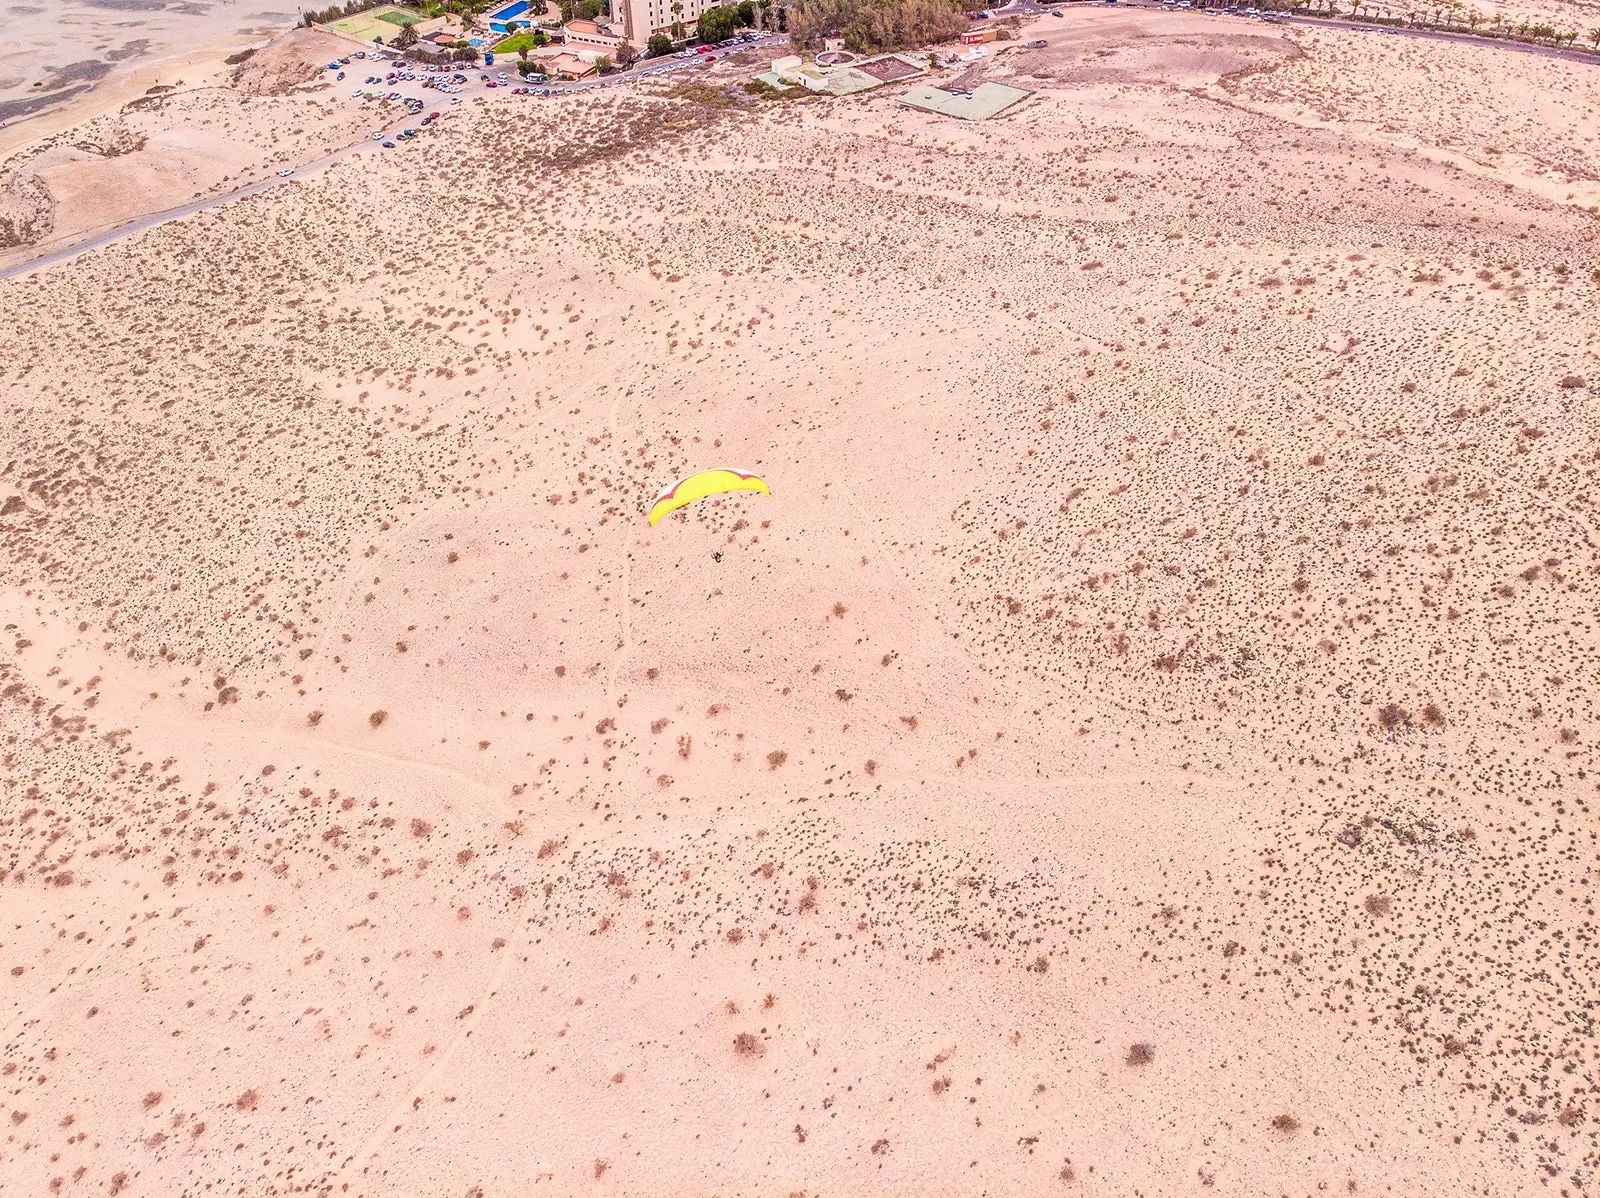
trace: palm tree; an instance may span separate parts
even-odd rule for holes
[[[1594,28],[1589,31],[1589,36],[1593,44],[1600,49],[1600,28]]]

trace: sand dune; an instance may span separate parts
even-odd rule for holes
[[[0,289],[7,449],[0,456],[0,675],[4,1173],[19,1192],[424,1194],[1589,1193],[1595,1186],[1594,762],[1596,385],[1592,67],[1499,51],[1095,10],[1037,23],[1048,49],[999,55],[983,72],[1036,90],[1008,117],[970,125],[905,108],[890,89],[849,100],[757,100],[737,63],[656,89],[465,106],[414,145],[141,233]],[[138,152],[57,156],[37,174],[76,211],[222,185],[280,154],[316,154],[346,118],[325,98],[205,91],[93,127],[138,130]],[[773,492],[700,503],[650,528],[649,502],[684,471],[726,463],[760,471]]]

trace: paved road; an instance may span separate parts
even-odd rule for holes
[[[361,141],[315,161],[295,166],[295,173],[287,178],[274,174],[231,191],[115,225],[35,257],[0,268],[0,280],[31,275],[138,232],[246,198],[318,173],[337,163],[365,153],[402,153],[408,143],[400,142],[386,151],[381,143],[421,119],[405,113],[396,116],[395,105],[405,101],[377,102],[355,97],[356,90],[398,91],[403,98],[415,97],[444,118],[458,105],[450,101],[502,97],[518,102],[539,103],[542,97],[510,94],[509,89],[517,86],[514,60],[500,60],[493,68],[467,67],[457,72],[468,76],[468,82],[455,97],[421,85],[422,78],[388,85],[360,83],[371,73],[387,74],[393,67],[387,61],[354,59],[343,68],[345,79],[333,83],[337,72],[327,71],[325,78],[353,105],[375,105],[374,116],[380,138],[364,137]],[[668,57],[643,60],[631,70],[585,81],[539,85],[556,94],[590,91],[695,68],[753,47],[748,44],[711,51],[683,59]],[[482,76],[496,80],[503,68],[511,81],[490,90]],[[789,43],[786,35],[777,34],[756,45],[777,46]]]
[[[0,269],[0,280],[33,274],[134,233],[255,195],[323,170],[363,152],[404,153],[405,141],[392,150],[382,150],[378,141],[369,138],[321,159],[297,168],[296,174],[284,179],[274,175],[232,191],[94,233],[90,237]],[[481,102],[494,95],[520,102],[540,103],[542,96],[511,96],[506,89],[521,85],[515,78],[515,60],[497,62],[494,68],[465,68],[458,72],[467,75],[469,81],[455,97],[421,86],[421,79],[388,85],[368,85],[358,82],[372,72],[388,73],[389,64],[355,59],[344,68],[346,78],[334,86],[349,88],[345,96],[353,104],[372,104],[353,95],[357,89],[379,88],[417,99],[447,117],[456,100]],[[1600,65],[1600,60],[1583,52],[1446,31],[1381,26],[1306,17],[1279,16],[1282,23],[1460,43],[1524,52]],[[540,85],[542,89],[561,95],[607,88],[690,69],[753,47],[743,44],[684,59],[667,57],[644,60],[629,71],[578,82]],[[1007,5],[987,10],[998,17],[1035,15],[1080,7],[1077,3],[1046,6],[1035,0],[1013,0]],[[1157,3],[1125,3],[1119,7],[1187,12],[1196,17],[1251,19],[1217,10],[1174,10]],[[397,118],[387,104],[374,113],[392,118],[379,129],[386,139],[417,119],[407,114]],[[483,75],[496,79],[503,68],[510,81],[503,88],[487,89]],[[787,35],[777,34],[758,45],[771,47],[788,44]]]
[[[1271,13],[1277,23],[1406,37],[1502,49],[1600,65],[1600,57],[1586,51],[1534,44],[1460,31],[1384,26],[1337,18],[1321,18],[1283,13]],[[1034,15],[1055,11],[1068,12],[1084,6],[1102,7],[1101,3],[1086,5],[1084,1],[1044,5],[1035,0],[1015,0],[1009,5],[987,9],[996,17]],[[1236,20],[1258,20],[1239,13],[1225,13],[1219,8],[1181,10],[1149,0],[1123,0],[1116,7],[1180,13],[1196,16],[1221,17]],[[1240,5],[1248,5],[1252,0],[1236,0]]]
[[[1566,49],[1461,32],[1374,25],[1337,19],[1322,19],[1298,16],[1283,16],[1283,22],[1307,27],[1332,28],[1447,42],[1515,51],[1600,65],[1600,57],[1590,53],[1573,49]]]
[[[302,177],[318,174],[330,166],[366,151],[383,152],[376,141],[364,141],[297,168],[295,174],[285,178],[274,175],[232,191],[171,209],[149,214],[134,221],[113,226],[36,257],[0,269],[0,280],[33,274],[97,248],[138,232],[273,189]],[[385,129],[386,137],[400,130],[406,124],[402,121]]]

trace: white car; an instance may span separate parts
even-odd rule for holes
[[[371,134],[371,139],[375,141],[381,141],[385,135],[382,131],[378,131]]]
[[[455,104],[461,103],[461,99],[459,96],[451,97],[450,103]]]
[[[294,174],[294,170],[290,167],[286,167],[279,170],[277,173],[279,178],[286,178]]]

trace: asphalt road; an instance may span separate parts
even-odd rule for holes
[[[1459,31],[1383,26],[1334,18],[1321,18],[1274,13],[1277,23],[1316,28],[1327,28],[1489,47],[1600,65],[1600,57],[1585,51],[1533,44]],[[1084,6],[1103,7],[1103,3],[1085,0],[1047,5],[1041,4],[1036,0],[1018,0],[1013,4],[986,9],[996,17],[1039,14],[1054,11],[1067,12]],[[1193,16],[1249,21],[1259,19],[1221,12],[1221,8],[1181,10],[1147,0],[1123,0],[1116,7],[1184,13]],[[1252,0],[1236,0],[1242,6],[1247,6]]]
[[[389,64],[355,59],[343,68],[346,78],[333,86],[346,88],[345,97],[354,104],[375,104],[374,117],[383,138],[369,138],[312,163],[296,166],[296,173],[285,179],[273,175],[235,190],[100,231],[84,239],[0,269],[0,280],[30,275],[137,232],[270,190],[364,153],[404,153],[408,143],[400,141],[393,150],[382,149],[380,143],[419,119],[406,113],[396,117],[393,102],[361,100],[353,94],[356,90],[378,89],[420,99],[428,109],[445,117],[459,105],[451,101],[483,103],[492,95],[516,102],[540,103],[542,96],[508,94],[511,87],[522,86],[515,73],[515,59],[498,61],[493,68],[468,68],[457,72],[468,75],[468,83],[454,96],[421,86],[421,79],[390,85],[360,83],[370,73],[388,74]],[[1279,16],[1280,23],[1461,43],[1599,64],[1594,56],[1582,52],[1445,31],[1371,25],[1318,18]],[[628,85],[636,81],[694,69],[706,61],[720,59],[753,47],[744,44],[683,59],[668,57],[643,60],[630,71],[577,82],[537,85],[556,94],[567,94]],[[1069,12],[1087,1],[1044,6],[1036,0],[1015,0],[1008,5],[988,9],[995,17],[1030,16],[1052,11]],[[1253,20],[1215,10],[1174,10],[1157,3],[1124,3],[1120,7],[1186,12],[1199,19]],[[508,75],[508,83],[489,90],[480,76],[487,74],[497,82],[501,69]],[[788,45],[787,35],[777,34],[758,45]],[[326,73],[332,83],[335,72]]]
[[[366,152],[403,153],[408,143],[399,141],[391,150],[381,144],[406,127],[419,127],[419,139],[429,134],[408,111],[396,114],[396,107],[412,96],[445,119],[458,105],[451,100],[482,103],[494,96],[518,102],[539,103],[543,97],[510,94],[510,89],[519,86],[514,59],[498,61],[493,68],[466,68],[457,72],[468,76],[468,83],[454,96],[421,86],[421,79],[386,85],[361,83],[370,74],[387,74],[392,67],[388,61],[354,59],[343,68],[345,80],[334,82],[337,71],[324,73],[335,88],[345,88],[344,97],[353,104],[373,106],[376,138],[371,135],[326,157],[304,164],[283,164],[294,167],[294,174],[282,178],[275,173],[234,190],[97,231],[91,235],[0,269],[0,280],[31,275],[138,232],[286,185]],[[584,81],[538,85],[560,95],[617,86],[691,69],[753,47],[748,44],[711,51],[683,59],[668,57],[643,60],[631,70]],[[353,95],[358,90],[398,91],[403,99],[392,101],[366,101]],[[788,45],[787,35],[775,34],[759,46]],[[510,81],[499,86],[498,73],[504,69]],[[490,90],[481,77],[486,74],[498,84]]]

